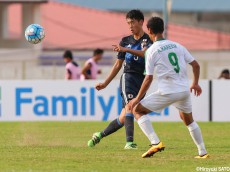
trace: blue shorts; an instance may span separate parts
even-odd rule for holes
[[[145,76],[137,73],[123,73],[120,80],[120,90],[122,98],[122,101],[123,109],[127,103],[128,104],[129,101],[136,97],[140,89]]]

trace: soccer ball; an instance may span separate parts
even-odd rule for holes
[[[32,44],[37,44],[41,42],[44,38],[45,37],[45,33],[43,27],[37,24],[32,24],[28,26],[25,31],[25,37],[28,42]]]

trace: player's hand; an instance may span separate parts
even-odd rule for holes
[[[194,95],[196,96],[200,96],[202,92],[202,91],[201,87],[197,84],[192,84],[190,88],[191,93],[194,89]]]
[[[113,50],[113,51],[120,52],[125,52],[125,48],[119,45],[111,45],[114,47]]]
[[[129,110],[130,108],[132,112],[134,108],[140,101],[140,100],[136,98],[135,98],[131,100],[128,104]]]
[[[99,91],[100,90],[104,89],[106,86],[104,83],[100,83],[96,84],[95,88]]]

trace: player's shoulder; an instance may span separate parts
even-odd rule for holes
[[[77,63],[74,61],[72,61],[72,65],[76,67],[80,66],[77,64],[79,63]]]
[[[86,62],[86,64],[91,63],[93,62],[93,58],[88,58],[90,59],[86,60],[85,64]]]
[[[154,42],[153,43],[147,50],[147,53],[150,55],[156,54],[155,55],[159,53],[159,49],[160,50],[163,48],[161,47],[166,45],[164,44],[171,44],[172,42],[168,40],[164,39],[163,40],[159,40]]]
[[[85,63],[85,65],[90,65],[90,67],[93,66],[97,65],[93,58],[88,59]]]
[[[126,42],[133,41],[134,37],[133,39],[133,35],[130,35],[122,37],[121,41],[124,42]],[[148,34],[144,32],[144,36],[143,34],[142,39],[146,39],[151,41],[151,40]]]
[[[68,69],[71,68],[72,64],[73,63],[69,62],[68,63],[67,62],[65,66],[67,70]]]
[[[120,45],[123,46],[125,46],[131,44],[133,42],[132,39],[132,35],[130,35],[122,37],[121,42],[120,40]]]
[[[131,37],[132,39],[132,35],[130,35],[122,37],[121,41],[123,42],[127,42],[130,41]]]

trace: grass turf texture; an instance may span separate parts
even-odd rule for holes
[[[125,134],[124,127],[119,131],[112,135],[103,139],[96,147],[92,148],[87,147],[87,142],[95,131],[100,131],[107,126],[108,122],[24,122],[20,123],[18,122],[8,123],[0,122],[0,171],[8,172],[27,171],[33,172],[36,171],[62,172],[66,171],[91,171],[93,172],[108,171],[196,171],[196,167],[230,167],[230,141],[229,137],[230,123],[199,123],[202,130],[207,149],[212,158],[208,159],[194,159],[194,156],[197,155],[197,150],[192,140],[186,127],[181,123],[154,123],[154,127],[161,140],[165,143],[166,147],[165,151],[155,154],[152,158],[142,159],[141,156],[148,148],[149,142],[135,123],[135,140],[138,145],[138,150],[124,150],[125,140]]]

